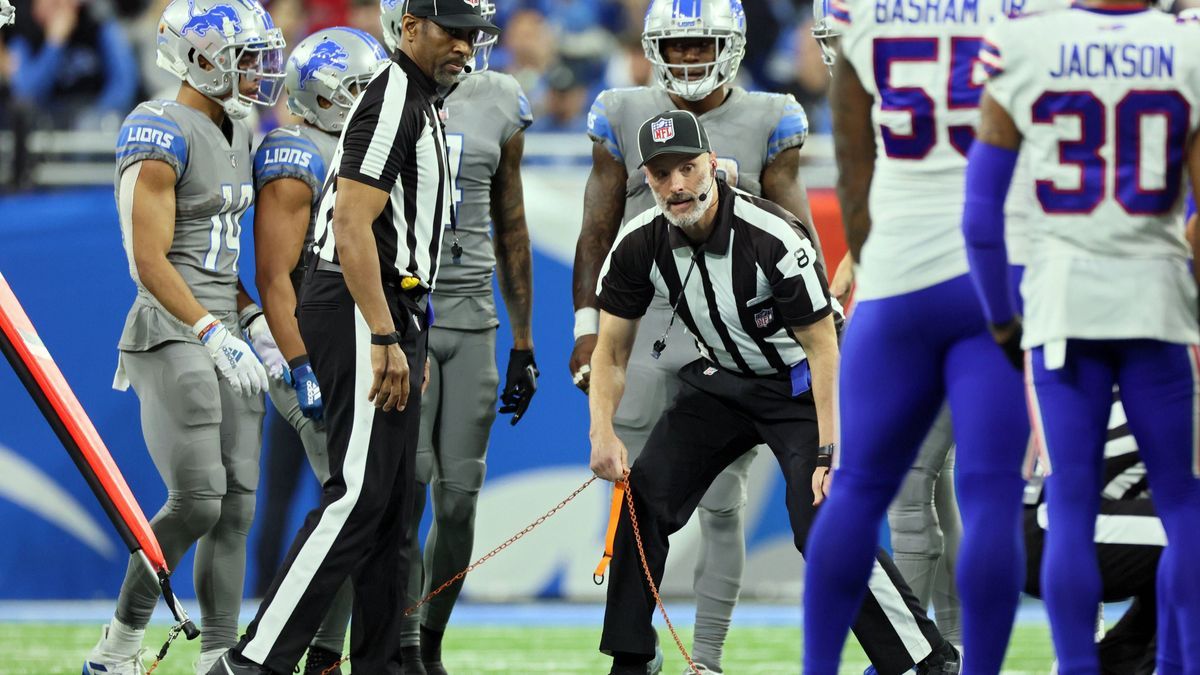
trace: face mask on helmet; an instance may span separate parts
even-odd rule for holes
[[[293,113],[322,130],[335,133],[340,132],[357,97],[367,85],[380,65],[387,61],[387,54],[375,39],[363,31],[341,27],[322,30],[301,41],[288,61],[285,82],[288,93],[288,107]]]
[[[186,82],[205,96],[220,103],[229,117],[245,118],[255,105],[274,105],[281,90],[284,38],[262,6],[253,0],[231,0],[227,3],[202,0],[199,4],[194,0],[174,0],[164,10],[158,31],[158,65]]]
[[[745,50],[745,19],[740,0],[694,0],[687,2],[672,0],[653,0],[647,12],[642,40],[644,52],[651,63],[655,81],[670,93],[690,101],[700,100],[719,88],[732,82],[736,75]],[[678,52],[680,46],[687,46],[683,51],[697,50],[703,55],[698,59],[672,61],[667,52]]]
[[[829,14],[831,10],[831,0],[813,0],[813,25],[811,32],[821,50],[823,63],[831,70],[837,60],[837,43],[840,37],[840,32],[835,26]]]

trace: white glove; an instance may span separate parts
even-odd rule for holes
[[[267,375],[262,365],[246,343],[229,332],[222,323],[216,320],[211,314],[207,314],[193,326],[193,330],[210,353],[218,372],[231,386],[237,394],[251,396],[258,395],[268,387]]]
[[[258,305],[252,303],[239,312],[239,323],[245,336],[252,346],[270,377],[274,379],[282,379],[284,371],[288,368],[287,363],[270,331],[265,315]]]
[[[15,19],[15,9],[8,0],[0,0],[0,27],[14,23]]]

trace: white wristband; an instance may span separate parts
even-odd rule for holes
[[[598,333],[599,315],[599,311],[594,308],[585,307],[575,311],[574,334],[574,339],[577,340],[581,337],[587,335],[594,335]]]
[[[207,313],[192,326],[192,333],[198,338],[202,339],[202,332],[211,325],[217,322],[217,320],[212,314]]]

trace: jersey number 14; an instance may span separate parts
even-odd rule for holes
[[[252,184],[244,183],[237,186],[226,184],[221,184],[221,195],[223,203],[219,212],[210,218],[211,227],[209,247],[203,262],[205,269],[215,271],[219,269],[219,259],[222,248],[226,249],[234,256],[231,265],[234,272],[238,271],[238,262],[240,251],[241,218],[253,202],[254,193]]]

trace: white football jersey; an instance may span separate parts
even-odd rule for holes
[[[1095,339],[1147,338],[1187,344],[1198,342],[1196,285],[1188,268],[1189,249],[1184,238],[1182,213],[1187,143],[1200,122],[1200,26],[1148,8],[1096,9],[1077,6],[999,23],[990,30],[980,53],[979,73],[992,97],[1009,112],[1024,137],[1022,154],[1028,158],[1029,172],[1024,188],[1031,189],[1037,211],[1031,225],[1031,250],[1022,289],[1025,305],[1025,347],[1032,347],[1070,338]]]
[[[915,2],[911,0],[832,0],[829,17],[842,25],[841,54],[849,60],[866,90],[874,96],[873,116],[877,154],[869,202],[872,225],[856,274],[858,299],[873,299],[913,292],[967,273],[968,268],[961,228],[966,155],[974,136],[982,87],[971,78],[984,33],[995,20],[1032,9],[1033,0],[942,0],[938,2]],[[1065,0],[1036,0],[1040,7],[1060,6]]]

